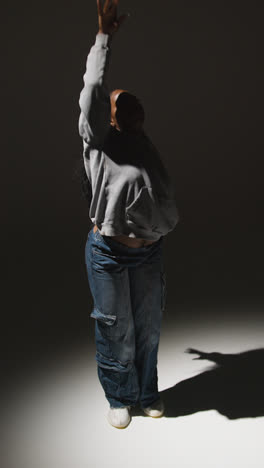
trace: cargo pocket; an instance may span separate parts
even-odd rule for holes
[[[96,319],[99,326],[101,333],[105,336],[110,337],[115,335],[116,329],[116,316],[114,315],[108,315],[104,314],[101,312],[95,307],[94,307],[90,315],[90,317]]]
[[[165,271],[161,272],[161,306],[162,314],[165,310],[166,304],[167,293],[166,276]]]

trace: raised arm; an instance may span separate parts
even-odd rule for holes
[[[86,67],[86,71],[84,75],[84,87],[81,92],[79,102],[81,111],[79,121],[79,134],[91,147],[98,147],[102,145],[110,124],[110,113],[111,109],[109,93],[107,88],[106,77],[110,55],[110,47],[112,36],[116,32],[126,16],[117,17],[117,12],[118,0],[106,0],[103,7],[100,0],[97,1],[99,30],[96,39],[95,43],[91,49],[87,59]]]

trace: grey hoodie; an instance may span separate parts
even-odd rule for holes
[[[157,151],[144,132],[134,134],[117,130],[110,125],[110,117],[111,109],[109,92],[106,83],[106,73],[108,68],[110,52],[110,35],[99,33],[96,37],[96,41],[89,53],[84,76],[84,87],[81,92],[79,102],[81,111],[79,121],[79,133],[83,140],[83,154],[85,170],[91,186],[92,195],[89,210],[91,221],[98,226],[100,233],[107,236],[123,235],[150,240],[157,240],[175,228],[179,218],[175,203],[172,183]]]

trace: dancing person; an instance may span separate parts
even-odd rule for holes
[[[166,279],[162,257],[164,236],[176,226],[178,218],[171,181],[158,153],[143,129],[145,115],[143,106],[136,96],[124,89],[116,89],[109,94],[106,79],[113,37],[125,19],[125,15],[117,17],[118,0],[97,1],[99,28],[95,42],[88,55],[84,77],[84,84],[79,101],[81,111],[79,121],[79,133],[83,140],[83,159],[87,181],[90,186],[89,216],[94,226],[89,232],[85,250],[85,257],[88,279],[93,301],[93,308],[90,315],[95,319],[96,356],[98,376],[109,404],[107,418],[112,427],[121,428],[127,427],[131,420],[130,409],[139,404],[146,415],[159,418],[164,412],[164,404],[158,394],[157,358],[162,317],[166,300]]]

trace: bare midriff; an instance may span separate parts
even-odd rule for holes
[[[118,235],[116,236],[111,236],[111,238],[129,247],[136,248],[144,247],[146,246],[154,243],[158,241],[153,240],[149,240],[138,238],[132,238],[128,236],[122,235]],[[93,229],[94,234],[96,232],[98,228],[96,224]]]

